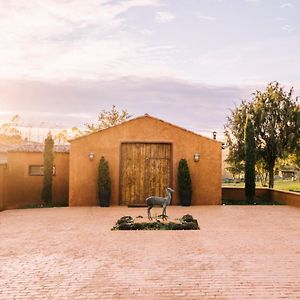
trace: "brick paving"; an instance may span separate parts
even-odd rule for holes
[[[124,215],[146,216],[146,209],[121,207],[101,208],[91,207],[13,210],[0,212],[0,299],[171,299],[300,299],[300,209],[287,206],[200,206],[196,207],[168,207],[168,214],[175,218],[190,212],[199,222],[201,231],[109,231],[116,219]],[[153,209],[153,213],[161,211]]]

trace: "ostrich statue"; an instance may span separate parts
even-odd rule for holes
[[[166,209],[169,204],[170,204],[172,197],[172,193],[175,191],[169,187],[167,189],[166,187],[166,192],[167,196],[165,197],[151,196],[146,199],[146,203],[148,208],[148,219],[150,220],[152,219],[150,211],[151,210],[153,206],[158,205],[163,207],[162,215],[161,215],[163,220],[167,220]]]

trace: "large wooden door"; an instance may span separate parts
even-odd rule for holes
[[[151,195],[164,196],[166,187],[170,186],[171,180],[171,144],[159,143],[123,143],[121,147],[121,195],[120,204],[125,205],[138,205],[145,204],[145,199]]]

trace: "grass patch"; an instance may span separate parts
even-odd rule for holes
[[[283,180],[279,179],[274,181],[274,189],[288,191],[296,192],[300,193],[300,181]],[[245,183],[244,182],[240,182],[238,183],[223,183],[222,186],[225,187],[240,187],[244,188],[245,187]],[[260,182],[256,182],[256,187],[259,188],[263,187]]]
[[[283,203],[282,203],[263,200],[260,200],[254,201],[254,204],[249,204],[244,200],[234,200],[222,199],[222,205],[252,205],[250,206],[257,205],[287,205]]]

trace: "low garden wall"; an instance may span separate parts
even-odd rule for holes
[[[286,203],[284,204],[295,206],[299,206],[300,208],[300,193],[285,191],[270,189],[270,195],[273,202]]]
[[[229,200],[234,202],[234,201],[238,202],[239,201],[246,201],[244,188],[242,187],[222,187],[222,200]],[[257,188],[256,191],[254,200],[257,201],[270,201],[270,190],[267,188]]]
[[[256,188],[256,191],[254,201],[258,202],[275,202],[289,205],[298,206],[300,207],[300,193],[286,191],[282,191],[273,189],[265,188]],[[222,200],[233,202],[231,203],[237,202],[246,201],[244,187],[222,187]]]

